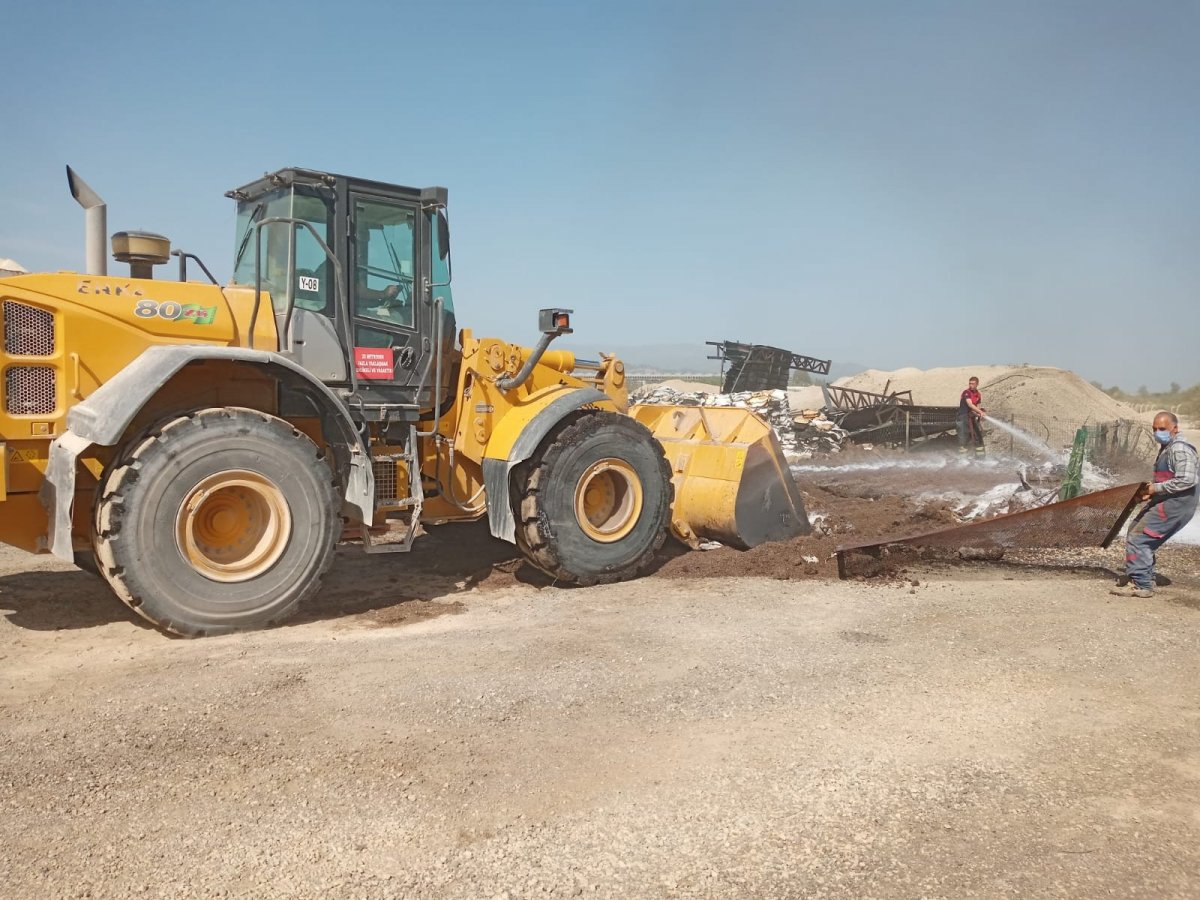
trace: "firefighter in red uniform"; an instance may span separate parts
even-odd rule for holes
[[[981,425],[981,420],[987,416],[981,405],[982,399],[978,388],[980,380],[976,377],[970,377],[967,387],[960,396],[960,402],[956,419],[956,423],[960,454],[967,454],[969,444],[973,444],[976,457],[980,458],[984,456],[985,450]]]

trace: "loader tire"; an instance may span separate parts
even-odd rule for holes
[[[318,588],[333,559],[335,540],[341,528],[339,493],[334,475],[316,444],[285,421],[254,410],[215,407],[173,419],[149,430],[116,460],[103,479],[96,514],[95,552],[101,573],[124,602],[159,627],[179,635],[197,636],[266,627],[285,620]]]
[[[661,447],[646,427],[630,417],[598,410],[572,417],[549,434],[529,460],[515,469],[513,490],[518,546],[530,562],[558,580],[585,585],[609,583],[636,577],[650,566],[666,537],[673,494],[670,470]]]
[[[89,574],[98,577],[102,577],[99,565],[94,552],[90,550],[74,551],[73,560],[76,567]]]

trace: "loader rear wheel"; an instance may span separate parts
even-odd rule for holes
[[[314,593],[333,559],[334,544],[341,527],[336,479],[315,444],[285,421],[257,411],[237,408],[207,409],[171,420],[153,429],[117,460],[105,477],[96,511],[96,555],[101,573],[123,601],[159,627],[188,637],[270,626],[287,619],[304,599]]]
[[[89,574],[98,577],[102,577],[100,571],[99,566],[93,551],[75,551],[73,555],[76,567]]]
[[[529,460],[516,469],[513,488],[518,544],[525,556],[536,566],[559,580],[587,585],[619,581],[640,575],[653,561],[666,536],[673,493],[670,470],[661,447],[646,428],[632,418],[609,412],[586,412],[567,421],[549,434]]]

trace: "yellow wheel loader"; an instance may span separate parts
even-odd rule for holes
[[[533,349],[455,329],[445,188],[416,189],[303,169],[282,169],[227,193],[238,205],[232,279],[220,286],[201,260],[154,233],[119,232],[112,236],[113,257],[130,266],[129,277],[106,275],[106,204],[68,167],[68,186],[86,212],[87,271],[0,277],[0,313],[4,338],[0,408],[0,540],[32,552],[48,552],[98,572],[124,602],[159,627],[185,636],[278,624],[317,589],[340,540],[353,531],[368,552],[406,551],[425,526],[487,518],[492,535],[516,544],[530,562],[560,581],[588,585],[635,577],[650,567],[669,530],[690,545],[707,538],[745,547],[806,532],[808,517],[768,425],[744,410],[628,406],[623,363],[608,354],[590,362],[548,345],[570,330],[570,309],[541,310],[540,339]],[[153,267],[178,259],[179,280],[155,279]]]

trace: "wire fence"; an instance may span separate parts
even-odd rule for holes
[[[1160,403],[1126,403],[1139,413],[1155,413],[1159,411],[1168,411],[1180,416],[1183,403],[1170,404],[1164,405]]]
[[[1117,420],[1108,422],[1047,420],[1017,416],[1002,418],[1014,427],[1046,443],[1052,450],[1069,452],[1079,428],[1087,427],[1086,455],[1089,461],[1106,467],[1122,468],[1128,465],[1144,465],[1148,459],[1153,459],[1157,450],[1146,424],[1127,420]],[[993,444],[1018,452],[1021,446],[1012,435],[996,429],[991,438]]]
[[[627,387],[630,392],[650,384],[655,384],[670,380],[675,380],[712,385],[713,392],[719,391],[723,381],[722,375],[711,373],[627,373],[626,378]]]

